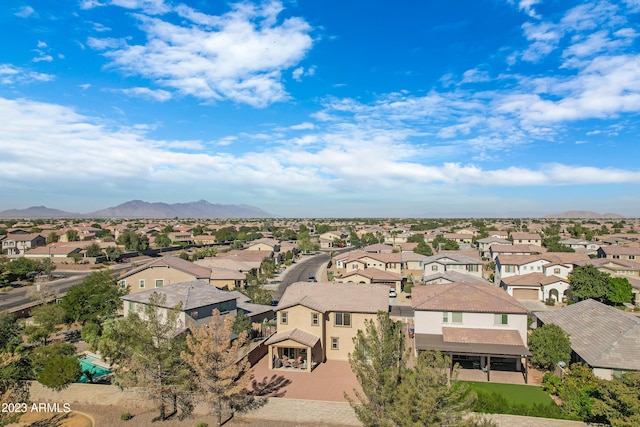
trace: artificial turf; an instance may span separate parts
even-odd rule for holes
[[[529,405],[537,403],[544,404],[554,403],[549,394],[542,390],[542,388],[536,386],[522,385],[504,384],[484,382],[479,382],[457,381],[460,383],[466,384],[472,390],[482,391],[490,393],[494,392],[502,396],[510,403],[523,403]]]

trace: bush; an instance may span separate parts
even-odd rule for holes
[[[208,427],[208,424],[205,422],[198,422],[195,427]]]
[[[120,419],[124,421],[127,421],[133,418],[133,415],[129,412],[125,412],[120,415]]]
[[[543,377],[542,384],[543,390],[551,394],[557,395],[558,389],[562,382],[561,378],[553,374],[554,373],[546,372]]]
[[[556,302],[555,298],[551,298],[551,297],[546,299],[545,304],[548,306],[554,306]]]

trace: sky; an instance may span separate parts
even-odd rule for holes
[[[151,202],[184,203],[203,199],[212,203],[253,205],[281,217],[495,217],[540,216],[575,209],[640,217],[640,0],[600,1],[550,0],[321,0],[243,2],[144,0],[4,0],[0,19],[0,210],[41,206],[84,214],[135,199]]]

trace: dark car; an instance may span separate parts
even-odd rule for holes
[[[311,282],[317,282],[317,280],[315,276],[309,276],[308,280],[306,281]]]

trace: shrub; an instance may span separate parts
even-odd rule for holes
[[[551,394],[557,395],[558,389],[562,382],[561,378],[552,373],[548,372],[544,374],[542,382],[543,390]]]
[[[195,427],[208,427],[208,424],[205,422],[198,422]]]
[[[133,415],[129,412],[125,412],[120,415],[120,419],[124,421],[127,421],[133,418]]]
[[[545,304],[548,306],[554,306],[556,302],[555,298],[551,298],[551,297],[546,299]]]

